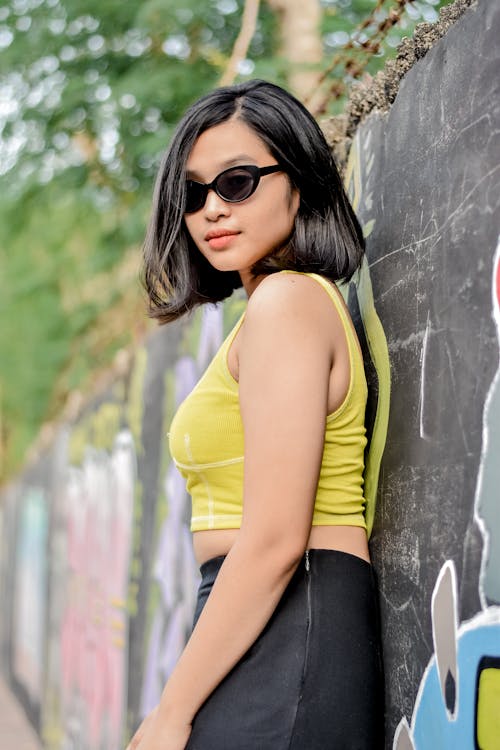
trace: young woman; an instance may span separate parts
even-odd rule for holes
[[[193,544],[202,575],[193,631],[155,711],[143,722],[129,747],[145,750],[371,750],[382,747],[383,692],[375,584],[368,553],[363,494],[364,421],[367,389],[359,343],[335,281],[350,279],[363,254],[363,238],[321,130],[306,109],[284,89],[258,80],[212,91],[191,107],[179,125],[160,169],[145,250],[145,282],[151,303],[150,314],[164,324],[202,303],[223,300],[242,284],[249,299],[246,309],[194,390],[181,405],[170,427],[170,450],[192,497]]]

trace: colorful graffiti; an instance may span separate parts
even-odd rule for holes
[[[432,621],[435,653],[425,671],[418,692],[410,728],[404,717],[395,732],[393,750],[480,750],[497,750],[500,746],[500,713],[498,709],[500,690],[500,607],[491,607],[479,613],[473,618],[457,627],[457,582],[453,561],[447,561],[439,574],[432,600]]]
[[[157,705],[163,688],[180,655],[191,630],[198,579],[198,570],[194,559],[189,528],[190,506],[184,480],[171,460],[167,467],[163,481],[167,512],[160,529],[155,562],[152,574],[157,587],[159,601],[154,612],[144,670],[144,677],[140,713],[143,718]],[[173,399],[166,399],[167,404],[173,404],[175,410],[198,381],[202,373],[221,344],[223,336],[223,307],[210,306],[203,309],[196,357],[185,355],[178,360],[174,368]],[[170,421],[172,414],[170,409],[166,421]]]
[[[158,702],[160,692],[178,657],[190,632],[199,576],[192,549],[189,527],[190,509],[184,481],[168,457],[166,434],[159,436],[162,448],[159,501],[146,509],[138,472],[145,420],[143,398],[153,368],[146,350],[139,350],[126,380],[118,381],[99,404],[87,410],[73,427],[64,427],[52,449],[53,474],[34,468],[34,486],[25,490],[22,484],[11,507],[20,507],[18,537],[13,547],[16,551],[13,611],[13,677],[40,716],[39,731],[47,750],[71,748],[118,750],[124,745],[131,727]],[[236,296],[229,305],[204,307],[187,325],[181,325],[180,355],[167,370],[154,375],[165,395],[165,425],[169,422],[177,406],[194,386],[241,310],[242,300]],[[130,617],[135,615],[146,625],[147,643],[135,645],[135,653],[143,653],[137,678],[141,685],[139,712],[131,717],[126,689],[131,658]],[[138,611],[138,585],[144,585],[144,577],[152,579],[147,610]],[[155,543],[156,552],[150,568],[143,571],[142,549]],[[146,537],[144,516],[156,515],[154,538]],[[15,526],[15,517],[2,515],[3,530]],[[48,506],[45,495],[50,492],[50,534],[48,534]],[[8,564],[2,560],[2,572]]]
[[[51,648],[58,654],[49,673],[47,703],[42,731],[47,748],[84,747],[92,750],[104,747],[116,750],[121,747],[126,708],[125,690],[128,658],[127,614],[126,609],[131,548],[132,518],[136,470],[135,448],[130,431],[123,429],[118,432],[110,452],[86,445],[84,460],[80,466],[67,466],[67,480],[60,497],[58,545],[53,552],[64,571],[58,583],[60,587],[54,609],[50,634]]]

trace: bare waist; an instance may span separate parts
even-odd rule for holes
[[[312,526],[306,547],[310,549],[332,549],[350,553],[370,562],[366,532],[364,528],[357,526],[324,526]],[[193,544],[195,556],[199,566],[208,560],[218,556],[227,554],[236,540],[239,529],[212,529],[208,530],[193,532]]]

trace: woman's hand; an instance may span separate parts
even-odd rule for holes
[[[128,745],[126,750],[185,750],[191,731],[191,725],[187,724],[174,725],[164,719],[156,707],[151,713],[147,715],[139,727]]]

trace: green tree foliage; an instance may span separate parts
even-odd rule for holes
[[[0,284],[1,400],[5,474],[15,468],[42,422],[58,413],[68,392],[88,381],[89,375],[107,366],[117,349],[130,342],[133,327],[144,325],[144,314],[137,283],[138,252],[147,218],[154,172],[174,126],[189,103],[218,82],[241,23],[241,5],[231,0],[206,2],[159,0],[137,3],[89,0],[13,0],[0,8],[1,90],[2,140],[0,146],[0,237],[2,257]],[[273,56],[275,18],[264,10],[249,54],[262,58]]]
[[[2,461],[0,472],[7,476],[19,466],[23,453],[44,420],[56,417],[70,391],[89,383],[90,376],[108,366],[117,350],[131,342],[135,330],[142,333],[146,319],[137,281],[140,245],[148,215],[153,178],[161,155],[186,105],[216,84],[225,67],[241,24],[243,0],[149,0],[130,4],[115,0],[8,0],[0,6],[0,362],[0,401]],[[287,61],[279,58],[280,30],[277,16],[262,2],[256,33],[240,69],[240,77],[263,77],[286,85]],[[373,0],[323,0],[323,29],[325,64],[374,6]],[[431,20],[433,0],[412,4],[412,15]],[[399,37],[394,31],[373,65],[379,68]]]
[[[151,0],[139,3],[119,3],[114,0],[14,0],[0,11],[4,24],[0,32],[0,48],[4,42],[1,67],[3,82],[12,112],[3,129],[4,151],[9,151],[4,169],[16,163],[18,178],[22,183],[36,170],[44,183],[68,168],[85,166],[78,173],[82,184],[88,181],[113,191],[136,191],[150,180],[156,166],[159,148],[167,143],[172,129],[189,103],[215,84],[226,62],[241,23],[241,4],[231,0],[211,0],[201,3],[190,0]],[[264,11],[249,54],[256,57],[271,57],[273,49],[273,17]]]

